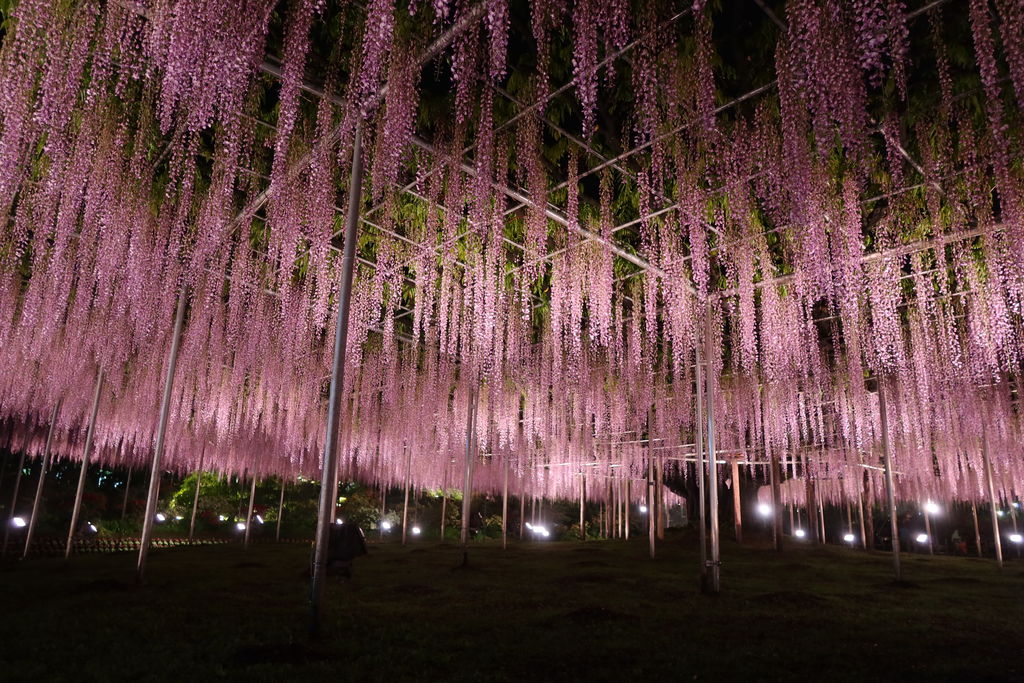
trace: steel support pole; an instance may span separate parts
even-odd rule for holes
[[[286,483],[282,478],[280,491],[278,512],[276,526],[275,541],[280,542],[281,529],[283,514],[283,507]]]
[[[772,452],[770,459],[770,469],[772,500],[772,513],[773,547],[776,552],[781,552],[783,548],[784,531],[783,524],[784,507],[781,500],[781,470],[779,457],[777,452]]]
[[[507,455],[504,460],[502,503],[502,550],[507,549],[507,533],[508,511],[508,491],[509,461]]]
[[[331,526],[334,520],[336,489],[331,491],[338,465],[338,441],[344,384],[344,366],[347,347],[349,315],[363,181],[362,148],[362,121],[355,126],[352,154],[352,163],[343,251],[341,280],[338,297],[338,306],[332,363],[332,369],[322,467],[314,559],[310,595],[310,636],[319,636],[323,601],[326,584],[326,567]]]
[[[467,431],[465,451],[465,461],[460,541],[463,557],[463,567],[468,563],[468,549],[469,525],[471,510],[472,488],[472,475],[473,455],[475,439],[476,411],[476,387],[471,385],[468,392],[467,419]]]
[[[934,555],[934,548],[932,536],[932,532],[930,520],[930,515],[927,510],[924,511],[925,531],[927,537],[928,545],[928,550],[930,555]]]
[[[695,347],[695,388],[696,418],[695,453],[698,490],[698,521],[699,525],[698,534],[700,546],[700,582],[701,590],[705,590],[707,581],[708,558],[707,553],[707,528],[706,473],[704,459],[705,448],[704,439],[704,386],[701,345],[696,342]]]
[[[249,500],[245,525],[243,546],[244,550],[249,548],[254,517],[254,504],[257,481],[256,473],[253,473],[251,483]]]
[[[444,542],[445,534],[445,522],[447,502],[447,497],[446,492],[444,489],[442,492],[441,521],[440,522],[440,534],[441,542]]]
[[[649,442],[648,444],[648,450],[647,493],[646,497],[648,526],[649,554],[650,558],[654,559],[656,555],[655,539],[656,535],[655,513],[656,515],[655,500],[654,463]]]
[[[1000,533],[998,519],[998,500],[996,496],[994,481],[993,470],[989,453],[987,434],[987,419],[985,424],[983,424],[982,439],[982,448],[983,464],[985,471],[986,485],[989,497],[994,541],[994,546],[997,564],[1001,570],[1003,566],[1003,560]]]
[[[22,557],[26,558],[29,554],[40,507],[46,473],[49,466],[51,452],[52,438],[54,433],[56,420],[62,400],[58,400],[53,410],[44,449],[38,481],[31,514],[28,524]]]
[[[975,536],[976,548],[977,557],[983,557],[980,533],[980,527],[976,502],[972,500],[971,505],[973,524]]]
[[[401,543],[404,547],[407,542],[407,533],[408,511],[410,491],[411,463],[411,449],[408,448],[407,444],[403,444],[403,450],[405,451],[406,459],[404,482],[404,497],[403,502],[402,525]]]
[[[868,544],[866,532],[864,508],[862,491],[858,489],[858,517],[860,530],[861,546],[865,551],[868,547]]]
[[[91,452],[103,376],[103,370],[98,369],[94,395],[83,453],[80,471],[65,550],[65,560],[69,559],[72,549],[75,532],[80,512]]]
[[[731,464],[731,469],[734,509],[734,518],[735,536],[737,543],[742,543],[742,511],[741,496],[739,480],[739,462],[734,458]]]
[[[161,478],[161,467],[170,408],[174,376],[183,325],[186,300],[186,290],[183,285],[179,293],[170,350],[168,354],[157,436],[150,472],[150,477],[137,562],[136,577],[138,583],[144,582],[146,561],[151,540],[156,506],[158,498]]]
[[[124,521],[126,515],[127,505],[129,497],[130,483],[131,483],[132,467],[129,466],[125,484],[125,493],[123,498],[121,516],[121,521]]]
[[[193,543],[199,498],[200,494],[205,453],[206,446],[204,442],[198,467],[196,474],[195,489],[192,509],[191,513],[189,535],[188,540],[189,544]]]
[[[631,492],[631,479],[626,479],[624,482],[625,489],[624,506],[624,522],[625,540],[628,541],[630,537],[630,526]]]
[[[579,526],[581,539],[582,543],[586,541],[585,513],[586,495],[586,479],[584,470],[581,467],[580,474],[580,490],[579,513]]]
[[[883,378],[878,378],[878,390],[880,421],[888,509],[891,529],[893,565],[896,581],[902,580],[900,560],[900,547],[893,475],[888,423],[886,397]]]
[[[712,362],[713,335],[711,309],[709,304],[706,316],[705,327],[705,353],[707,365],[706,390],[707,451],[709,460],[709,524],[710,548],[709,591],[713,594],[718,594],[720,590],[720,544],[718,498],[718,482],[717,461],[715,445],[714,407],[715,385],[715,376],[716,370]]]
[[[3,546],[0,550],[0,557],[6,556],[7,549],[9,538],[9,532],[15,516],[21,481],[23,473],[25,456],[23,449],[19,458],[18,469],[16,477],[10,505],[4,529]]]
[[[520,489],[520,507],[519,530],[519,539],[521,542],[524,538],[525,528],[525,500],[526,498],[523,484],[525,483],[522,479]]]

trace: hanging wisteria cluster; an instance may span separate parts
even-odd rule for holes
[[[879,391],[885,392],[899,496],[974,499],[982,494],[982,446],[991,456],[998,492],[1016,496],[1024,476],[1021,369],[1024,356],[1024,185],[1019,164],[1024,98],[1024,4],[1019,0],[951,0],[914,6],[902,0],[792,0],[750,9],[774,32],[767,69],[748,56],[742,67],[768,78],[751,90],[733,95],[736,66],[723,67],[724,11],[704,2],[572,0],[326,3],[315,0],[21,0],[3,23],[0,73],[0,419],[8,447],[39,454],[55,412],[57,455],[79,460],[97,372],[105,373],[95,442],[100,460],[141,467],[150,460],[177,299],[186,297],[187,317],[177,364],[165,461],[171,469],[209,468],[258,476],[319,477],[340,262],[341,215],[357,126],[363,132],[366,172],[343,405],[341,477],[384,484],[402,481],[409,448],[415,487],[458,487],[471,404],[477,404],[474,489],[499,490],[508,471],[513,490],[536,496],[576,498],[582,476],[595,499],[611,495],[613,483],[645,478],[650,457],[689,477],[696,451],[697,366],[713,379],[716,444],[753,469],[778,461],[786,477],[811,479],[834,501],[881,496]]]

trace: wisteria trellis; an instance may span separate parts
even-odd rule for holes
[[[980,437],[986,429],[1000,493],[1018,493],[1024,470],[1020,412],[1024,298],[1024,189],[1019,161],[1024,94],[1024,3],[1018,0],[950,0],[913,7],[900,0],[788,0],[762,17],[775,31],[770,81],[731,99],[724,92],[732,70],[719,46],[733,4],[614,0],[345,1],[289,0],[21,0],[4,20],[0,74],[0,414],[9,446],[39,453],[53,406],[61,399],[55,453],[79,459],[96,372],[106,375],[95,439],[100,460],[143,464],[150,456],[177,292],[188,291],[189,312],[177,370],[166,461],[171,468],[194,469],[204,446],[208,465],[227,472],[317,476],[338,269],[336,215],[357,121],[369,131],[367,177],[345,397],[343,477],[391,483],[404,479],[403,443],[411,447],[414,485],[437,488],[464,445],[469,387],[480,385],[478,489],[501,490],[501,461],[510,460],[519,491],[575,498],[581,472],[642,478],[651,452],[678,464],[693,454],[695,346],[709,320],[715,337],[717,442],[756,467],[777,455],[792,475],[811,473],[831,500],[855,498],[880,458],[876,379],[887,383],[900,496],[972,499],[982,495]],[[482,3],[478,18],[442,52],[423,56],[428,42]]]

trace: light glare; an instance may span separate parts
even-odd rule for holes
[[[392,525],[390,521],[383,521],[381,526],[384,531],[390,531],[392,527]]]
[[[21,517],[14,517],[11,521],[12,525],[17,528],[24,528],[27,524],[26,520]]]
[[[422,532],[421,531],[420,527],[416,526],[412,526],[411,533],[414,535],[418,535]]]
[[[767,517],[771,515],[772,509],[770,505],[766,503],[760,503],[757,507],[758,514],[763,517]]]
[[[237,522],[236,525],[236,529],[239,531],[244,531],[246,528],[246,524],[243,522]]]
[[[919,533],[915,538],[915,540],[919,543],[926,543],[928,540],[928,535],[924,533]]]
[[[801,529],[797,529],[794,531],[794,535],[798,538],[803,538],[807,535],[806,534],[805,530]]]
[[[155,520],[158,522],[163,522],[166,520],[166,516],[162,513],[157,513],[155,516]]]
[[[1014,533],[1009,536],[1009,540],[1014,543],[1019,544],[1024,542],[1024,536],[1018,533]]]
[[[941,508],[934,502],[929,500],[925,503],[924,508],[926,512],[931,515],[939,514]]]
[[[843,536],[845,542],[852,543],[854,542],[856,537],[852,533],[848,533]]]
[[[640,505],[639,509],[640,513],[645,514],[648,512],[648,507],[645,505]]]

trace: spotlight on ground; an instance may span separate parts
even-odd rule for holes
[[[856,539],[855,535],[851,533],[846,533],[843,538],[845,542],[849,543],[853,543]]]
[[[924,508],[927,513],[931,515],[935,515],[939,513],[940,509],[939,505],[934,502],[929,500],[925,503]]]
[[[928,535],[924,533],[919,533],[915,538],[915,540],[919,543],[924,543],[928,542]]]
[[[342,519],[340,518],[336,518],[335,523],[335,524],[340,525],[341,525],[344,523]]]
[[[175,515],[175,520],[179,521],[183,520],[183,516],[179,515]]]
[[[264,520],[263,519],[260,515],[256,515],[255,517],[256,521],[260,524],[264,524]]]
[[[157,513],[155,516],[155,520],[160,523],[166,521],[166,516],[162,513]]]
[[[246,524],[243,522],[237,522],[235,526],[238,531],[244,531],[246,528]]]
[[[1017,544],[1024,542],[1024,536],[1018,533],[1014,533],[1009,535],[1009,540],[1014,543]]]
[[[385,531],[390,531],[392,527],[392,525],[390,521],[383,521],[381,525],[382,530]]]
[[[98,529],[97,528],[93,523],[90,522],[86,524],[88,529],[91,533],[98,533]]]
[[[801,529],[797,529],[794,531],[794,535],[798,538],[803,538],[807,535],[806,534],[805,530]]]
[[[411,533],[414,535],[418,535],[422,532],[419,526],[413,526],[411,529]]]
[[[760,516],[765,517],[769,517],[772,512],[772,508],[769,504],[765,503],[760,503],[757,507],[757,511]]]
[[[11,521],[12,525],[17,528],[24,528],[27,524],[26,520],[21,517],[14,517]]]
[[[646,514],[648,511],[648,507],[645,505],[639,505],[639,510],[641,514]]]

